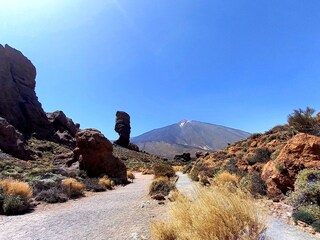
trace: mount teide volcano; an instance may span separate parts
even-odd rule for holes
[[[171,158],[177,154],[181,154],[184,152],[190,152],[193,156],[196,151],[212,151],[221,149],[230,144],[250,136],[251,134],[240,130],[222,126],[213,124],[205,123],[197,121],[184,120],[177,123],[161,128],[153,130],[131,139],[132,142],[138,145],[141,150],[160,156]]]

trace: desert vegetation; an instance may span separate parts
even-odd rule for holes
[[[154,177],[154,179],[151,184],[149,190],[149,195],[152,196],[160,195],[165,196],[169,195],[170,191],[174,190],[175,188],[175,179],[172,178],[176,176],[174,169],[171,165],[167,164],[163,164],[161,165],[157,165],[153,167]]]
[[[257,210],[252,199],[242,192],[237,190],[236,192],[228,190],[228,188],[220,187],[212,187],[209,189],[203,189],[199,190],[199,196],[195,200],[191,200],[180,194],[175,198],[176,200],[170,208],[169,217],[168,221],[161,221],[155,222],[152,226],[152,238],[156,240],[194,239],[257,239],[259,235],[263,232],[266,226],[265,215]]]

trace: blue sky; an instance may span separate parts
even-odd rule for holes
[[[263,132],[278,124],[285,124],[287,116],[294,109],[310,106],[320,111],[320,0],[299,1],[293,0],[250,0],[151,0],[28,0],[0,0],[0,44],[6,43],[19,50],[33,62],[37,69],[37,84],[36,91],[45,111],[62,110],[83,128],[91,127],[99,129],[110,139],[116,139],[117,135],[114,131],[115,114],[116,110],[123,110],[131,114],[132,136],[185,119],[196,120],[237,128],[250,132]]]

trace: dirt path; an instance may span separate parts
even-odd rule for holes
[[[164,211],[165,206],[158,205],[156,201],[150,201],[147,195],[149,186],[153,176],[147,175],[136,174],[136,178],[133,184],[130,184],[124,187],[120,187],[115,190],[102,193],[98,193],[91,196],[74,201],[70,201],[64,204],[50,205],[40,208],[34,212],[20,216],[0,217],[0,239],[7,240],[33,240],[38,239],[53,240],[80,240],[84,239],[97,240],[104,240],[108,239],[112,240],[137,239],[149,239],[150,235],[149,231],[150,227],[150,223],[153,218]]]
[[[267,229],[264,235],[266,240],[314,240],[319,239],[317,237],[302,231],[294,226],[288,224],[281,220],[274,218],[270,216]],[[178,173],[179,178],[176,184],[178,190],[184,194],[188,196],[195,197],[196,193],[196,184],[190,180],[188,176],[179,172]]]

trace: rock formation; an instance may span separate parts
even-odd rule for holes
[[[307,168],[320,167],[320,138],[315,136],[304,134],[306,133],[300,133],[295,136],[289,140],[276,159],[267,163],[263,168],[262,173],[262,178],[266,184],[269,196],[275,200],[281,199],[287,191],[293,189],[296,176],[301,169]]]
[[[76,134],[79,130],[80,125],[78,124],[74,124],[74,122],[69,118],[61,111],[56,111],[52,113],[47,113],[47,116],[49,120],[51,125],[55,131],[54,136],[55,140],[63,144],[71,147],[75,147],[76,146],[76,142],[75,140]]]
[[[190,153],[184,153],[180,155],[175,155],[174,158],[175,161],[179,161],[186,162],[191,161],[191,157]]]
[[[125,112],[121,111],[117,111],[116,114],[116,119],[115,130],[119,135],[119,139],[115,141],[115,144],[122,146],[127,148],[129,144],[130,140],[130,134],[131,130],[130,123],[130,115]]]
[[[7,45],[4,47],[0,44],[0,87],[1,91],[0,100],[0,117],[4,118],[20,132],[24,135],[27,136],[35,133],[38,138],[46,138],[51,135],[52,131],[45,113],[35,93],[35,84],[36,70],[33,64],[19,51]]]
[[[114,157],[112,153],[113,149],[112,143],[99,131],[95,129],[85,129],[77,133],[76,139],[77,147],[74,152],[76,157],[79,161],[79,165],[81,170],[86,170],[88,177],[98,177],[102,175],[107,175],[112,178],[120,182],[124,182],[127,181],[127,177],[126,168],[125,164],[119,159]]]
[[[27,147],[24,143],[24,140],[23,135],[19,132],[3,118],[0,117],[0,149],[1,149],[5,152],[12,155],[12,156],[23,159],[29,159],[30,157],[30,152]]]

